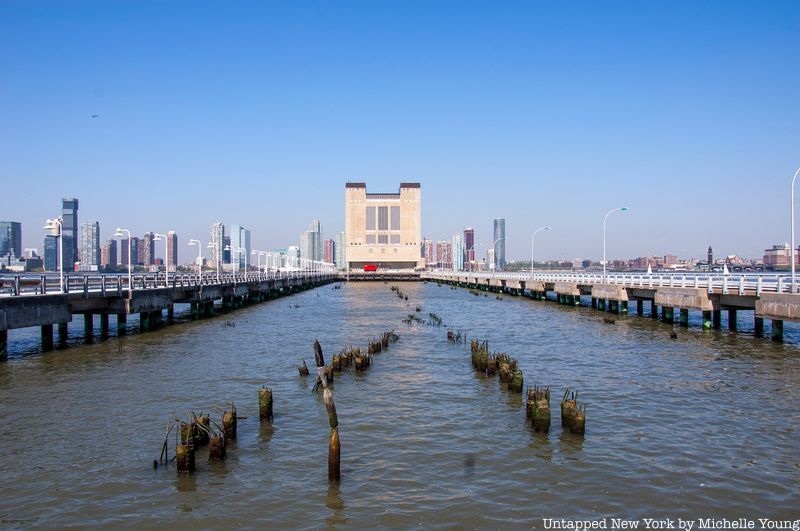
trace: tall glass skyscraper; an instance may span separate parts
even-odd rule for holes
[[[496,270],[503,271],[506,264],[505,245],[505,218],[494,219],[494,245],[493,245],[495,261],[495,266]]]
[[[79,201],[75,198],[62,198],[62,253],[63,267],[64,271],[71,271],[74,267],[74,263],[80,259],[79,248],[79,238],[78,211]]]
[[[84,222],[80,228],[80,269],[83,271],[99,271],[101,254],[100,243],[99,222]]]
[[[231,244],[230,242],[231,261],[234,265],[234,270],[245,270],[245,264],[251,264],[251,254],[250,231],[238,225],[231,225],[230,230],[230,234]]]
[[[12,253],[16,258],[20,258],[23,254],[21,234],[21,224],[18,222],[0,221],[0,257],[4,257]]]
[[[54,235],[46,235],[44,241],[44,267],[45,271],[53,272],[58,270],[58,236]]]
[[[462,234],[455,234],[452,239],[452,269],[455,271],[460,271],[464,270],[464,247],[462,238]]]

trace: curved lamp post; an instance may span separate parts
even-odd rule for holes
[[[534,242],[536,234],[541,231],[545,230],[549,230],[552,228],[548,226],[544,226],[536,229],[532,234],[531,245],[531,279],[533,278],[534,266]]]
[[[59,218],[55,218],[51,219],[47,219],[43,228],[45,230],[53,231],[57,229],[58,231],[58,255],[57,259],[60,284],[60,292],[64,292],[63,256],[63,239],[62,220]],[[129,281],[129,287],[130,285],[130,279]],[[130,269],[129,274],[130,276]]]
[[[606,269],[607,265],[606,252],[606,222],[609,216],[613,213],[618,211],[621,212],[628,211],[630,207],[618,207],[610,211],[605,215],[603,223],[603,272],[602,279],[604,283],[606,280]]]

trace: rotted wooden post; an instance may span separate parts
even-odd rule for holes
[[[272,390],[263,386],[259,391],[259,417],[262,422],[267,421],[272,422],[273,418],[273,399]]]
[[[324,358],[321,346],[316,339],[314,345],[315,359],[318,375],[323,387],[323,397],[329,419],[330,428],[328,466],[328,478],[331,483],[340,482],[340,442],[338,430],[338,419],[332,393],[328,386]]]

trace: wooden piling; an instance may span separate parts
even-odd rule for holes
[[[272,422],[273,418],[273,396],[272,391],[264,386],[259,391],[259,417],[262,423],[263,422],[267,421]]]
[[[237,437],[237,419],[236,410],[235,406],[232,406],[231,411],[224,411],[222,419],[223,429],[226,440],[235,440]]]

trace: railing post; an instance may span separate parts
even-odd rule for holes
[[[782,293],[783,291],[783,277],[781,276],[778,277],[777,293]]]
[[[40,291],[42,294],[46,294],[47,290],[46,279],[46,275],[42,275],[41,278],[41,284]]]
[[[20,275],[19,277],[18,275],[14,277],[14,295],[20,295],[20,286],[21,288],[20,279]]]
[[[707,278],[707,287],[708,293],[713,293],[713,279],[710,274]]]
[[[684,275],[682,275],[681,283],[681,287],[684,288],[686,287],[686,276]]]
[[[725,276],[723,278],[723,289],[722,293],[724,294],[728,294],[728,278],[729,277]]]
[[[759,275],[757,278],[757,283],[756,292],[757,296],[760,296],[762,292],[762,277]]]
[[[694,288],[699,288],[699,278],[696,274],[694,277]]]
[[[739,277],[739,295],[744,295],[745,291],[745,279],[743,275]]]

